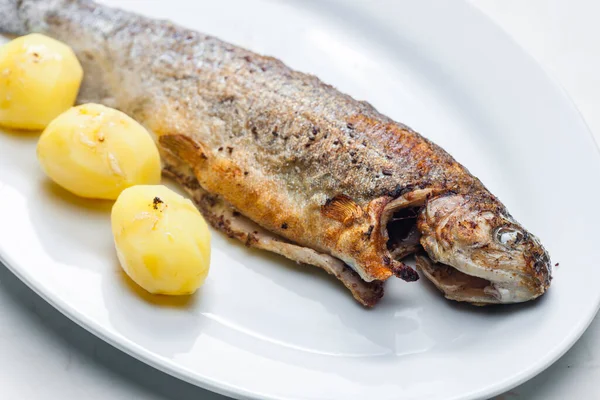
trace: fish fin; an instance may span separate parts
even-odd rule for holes
[[[338,221],[344,224],[348,224],[364,215],[364,212],[361,207],[357,204],[349,197],[343,194],[341,195],[337,195],[331,199],[328,200],[321,208],[322,214],[327,217]]]
[[[199,165],[204,161],[208,159],[208,153],[204,148],[202,144],[188,136],[177,134],[172,135],[170,134],[159,136],[158,142],[161,147],[169,152],[179,159],[184,161],[191,166],[195,167]]]
[[[419,276],[417,272],[412,268],[404,263],[403,262],[394,260],[392,264],[391,269],[395,276],[403,280],[408,282],[412,282],[418,280]]]

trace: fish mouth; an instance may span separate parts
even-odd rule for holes
[[[449,265],[433,261],[424,253],[418,253],[416,257],[417,268],[443,293],[447,299],[462,302],[467,302],[477,305],[497,304],[516,303],[528,301],[538,297],[540,293],[535,293],[518,279],[510,281],[495,281],[467,274],[459,269]]]

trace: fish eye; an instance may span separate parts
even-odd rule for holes
[[[496,230],[495,237],[497,242],[503,245],[515,245],[521,242],[524,236],[522,232],[516,229],[509,227],[501,227]]]

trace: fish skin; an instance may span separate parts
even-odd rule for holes
[[[389,256],[386,224],[396,205],[408,203],[422,205],[450,193],[481,200],[487,208],[504,212],[505,208],[478,180],[441,148],[406,126],[381,114],[368,103],[355,100],[315,77],[292,70],[275,58],[259,55],[206,35],[183,28],[166,21],[157,21],[83,0],[0,0],[0,13],[18,17],[13,21],[0,20],[0,31],[16,34],[40,32],[65,42],[72,47],[84,67],[85,75],[80,97],[81,102],[93,101],[120,109],[145,125],[156,137],[161,151],[173,154],[189,166],[203,190],[218,196],[250,220],[290,242],[339,259],[356,271],[365,282],[381,281],[395,275],[409,281],[419,278],[415,271]],[[535,242],[548,261],[539,272],[533,298],[544,292],[549,285],[549,258],[540,243]],[[527,263],[518,266],[526,278],[532,274],[533,266]],[[420,241],[431,257],[433,242]],[[421,221],[419,228],[431,233],[435,228]],[[480,265],[485,270],[494,266]]]
[[[205,191],[200,185],[189,164],[183,161],[182,157],[173,153],[174,146],[167,146],[170,150],[164,150],[161,155],[165,163],[164,174],[176,180],[190,195],[204,216],[211,225],[225,233],[228,237],[242,241],[246,246],[268,251],[281,255],[300,264],[307,264],[319,267],[342,282],[358,302],[369,308],[377,304],[384,294],[383,282],[378,280],[366,282],[353,270],[341,261],[329,255],[320,253],[311,248],[299,246],[290,242],[284,238],[266,230],[240,213],[225,201],[217,195]],[[178,139],[172,136],[164,136],[163,139],[171,140]],[[191,155],[198,155],[197,151]]]

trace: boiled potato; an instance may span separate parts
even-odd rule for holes
[[[62,187],[81,197],[105,199],[116,199],[123,189],[139,184],[156,184],[160,182],[161,169],[159,153],[149,133],[136,121],[119,111],[96,104],[86,104],[70,109],[51,122],[41,135],[37,148],[38,159],[43,169],[49,177]]]
[[[194,293],[203,283],[209,271],[210,257],[210,232],[204,219],[191,201],[181,196],[162,185],[141,185],[129,188],[123,191],[112,208],[111,219],[115,245],[121,266],[130,278],[147,291],[154,294],[185,295]]]
[[[31,34],[13,40],[0,48],[0,125],[12,128],[30,130],[36,130],[46,128],[47,124],[60,114],[73,106],[79,90],[83,75],[83,70],[73,51],[63,43],[39,34]]]

